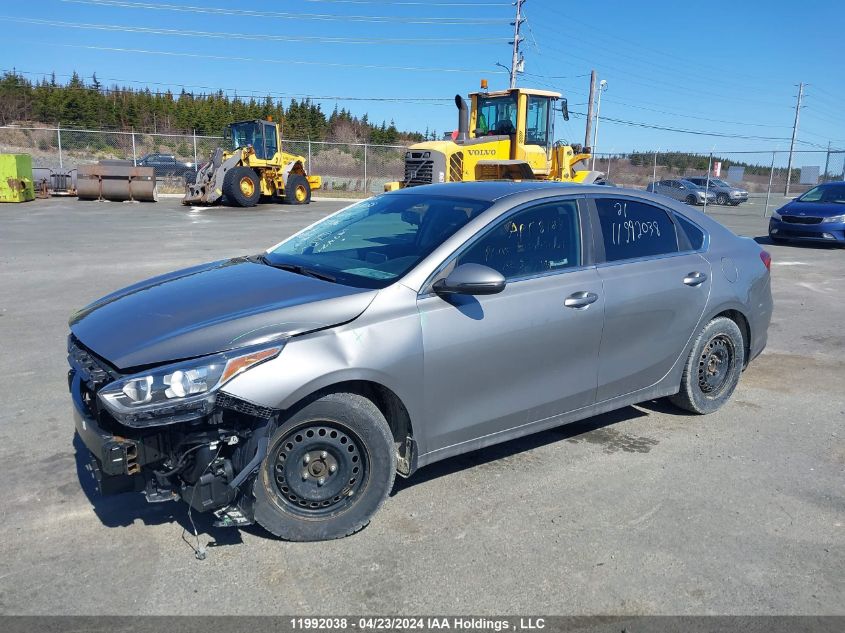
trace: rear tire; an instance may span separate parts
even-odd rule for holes
[[[737,385],[744,365],[745,355],[744,341],[738,326],[734,321],[725,317],[718,317],[706,325],[694,342],[683,373],[679,392],[669,398],[672,403],[685,410],[699,414],[708,414],[716,411],[727,402]]]
[[[284,192],[284,204],[295,205],[309,204],[311,199],[311,191],[310,184],[305,176],[298,174],[289,174]]]
[[[396,470],[396,453],[390,428],[380,410],[368,399],[353,393],[337,393],[327,395],[308,404],[281,425],[272,436],[267,454],[253,485],[256,521],[275,536],[292,541],[314,541],[341,538],[362,530],[391,492]]]
[[[252,207],[257,204],[261,196],[260,179],[255,171],[247,167],[241,166],[236,166],[228,171],[224,177],[222,190],[228,201],[234,205],[240,207]]]

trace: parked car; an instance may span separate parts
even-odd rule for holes
[[[772,241],[799,240],[818,241],[832,243],[845,244],[845,182],[828,182],[817,186],[791,201],[773,213],[770,219],[768,233]]]
[[[764,349],[772,308],[768,254],[751,239],[738,237],[714,220],[668,198],[626,189],[529,181],[438,184],[404,189],[361,201],[323,219],[260,254],[211,262],[144,281],[95,301],[71,317],[68,354],[77,433],[93,454],[90,465],[103,492],[143,491],[150,502],[181,498],[195,511],[214,511],[219,525],[245,525],[255,521],[274,534],[289,540],[321,540],[352,534],[364,527],[390,493],[396,472],[405,478],[432,462],[643,401],[666,397],[683,409],[702,415],[718,410],[732,394],[746,365]]]
[[[705,199],[709,203],[714,203],[716,199],[715,193],[709,192],[705,192],[705,189],[685,179],[677,179],[673,180],[663,180],[651,183],[647,186],[646,191],[655,193],[673,198],[691,205],[704,205]]]
[[[715,194],[715,203],[721,205],[729,205],[736,206],[748,200],[748,191],[734,186],[723,180],[716,178],[710,178],[708,183],[708,178],[706,177],[690,177],[685,179]]]
[[[154,172],[157,177],[183,177],[187,174],[195,175],[195,164],[192,162],[186,162],[180,161],[173,155],[157,153],[153,153],[145,156],[136,162],[138,166],[154,167]]]

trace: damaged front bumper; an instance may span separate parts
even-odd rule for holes
[[[218,391],[212,414],[197,420],[164,426],[152,426],[141,429],[128,427],[119,423],[105,409],[98,406],[97,391],[114,378],[114,371],[75,343],[75,349],[69,355],[71,367],[67,378],[74,406],[74,417],[76,432],[90,454],[86,467],[99,493],[105,495],[142,491],[150,503],[182,499],[197,511],[214,511],[220,526],[252,524],[252,480],[266,453],[269,436],[277,421],[278,412],[242,400]]]

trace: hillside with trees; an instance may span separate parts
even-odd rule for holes
[[[292,99],[286,107],[278,100],[268,96],[260,100],[227,95],[221,92],[195,94],[184,90],[177,94],[170,91],[159,92],[122,86],[104,86],[94,74],[88,82],[75,72],[66,84],[57,82],[55,76],[34,82],[15,72],[6,72],[0,80],[0,125],[28,122],[68,128],[166,133],[196,133],[202,135],[219,135],[227,123],[238,120],[271,118],[282,123],[284,136],[289,139],[354,143],[366,142],[378,144],[408,143],[423,140],[427,136],[417,132],[400,132],[392,121],[375,124],[370,122],[367,115],[356,116],[344,108],[336,108],[328,116],[319,105],[307,100]]]

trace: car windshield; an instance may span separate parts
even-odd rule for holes
[[[838,184],[825,184],[814,187],[798,198],[799,201],[804,202],[838,203],[845,204],[845,184],[836,183]]]
[[[732,185],[731,185],[725,181],[720,179],[711,179],[711,184],[717,186],[723,187],[732,188]]]
[[[368,288],[383,288],[404,275],[465,224],[490,206],[491,202],[405,193],[380,196],[360,202],[320,221],[288,239],[267,253],[263,259],[266,264],[329,279],[345,285]]]

